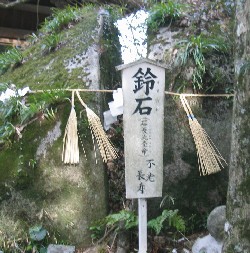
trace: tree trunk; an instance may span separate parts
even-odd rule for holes
[[[250,0],[236,0],[236,39],[235,58],[236,84],[234,104],[232,132],[231,155],[229,170],[229,181],[227,201],[227,216],[228,224],[226,224],[226,230],[227,230],[223,252],[228,253],[250,253]]]

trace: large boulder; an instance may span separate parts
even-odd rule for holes
[[[85,110],[75,98],[75,108],[78,119],[78,133],[85,148],[85,152],[80,148],[80,163],[76,165],[65,165],[61,160],[63,137],[66,125],[71,109],[71,105],[66,98],[71,98],[71,92],[65,91],[63,100],[53,106],[54,117],[47,121],[42,117],[24,126],[22,134],[10,145],[0,149],[0,245],[7,237],[10,241],[14,238],[25,238],[30,227],[40,224],[49,232],[48,241],[55,243],[63,241],[77,246],[86,247],[91,243],[91,239],[89,227],[96,221],[107,215],[107,188],[105,170],[102,160],[98,151],[96,156],[88,123]],[[69,29],[64,28],[59,33],[62,41],[55,51],[44,54],[42,48],[46,35],[43,34],[41,38],[24,51],[25,62],[17,68],[7,71],[1,78],[1,83],[14,83],[18,88],[28,86],[32,90],[46,90],[62,88],[100,89],[105,86],[104,80],[109,80],[109,85],[113,85],[110,80],[115,80],[116,73],[114,69],[118,63],[115,59],[110,60],[109,55],[116,56],[115,47],[110,55],[108,44],[113,42],[109,36],[115,34],[107,15],[99,14],[99,8],[88,6],[81,9],[83,17],[77,22],[70,24]],[[80,92],[84,102],[98,115],[101,111],[101,98],[98,93]],[[47,95],[50,97],[61,95],[47,92],[33,94],[37,103]],[[118,54],[116,60],[120,59]]]
[[[190,225],[199,227],[204,226],[204,218],[214,206],[218,206],[225,203],[227,190],[228,174],[227,165],[218,173],[201,177],[199,171],[197,152],[188,122],[187,117],[177,95],[174,99],[166,93],[164,132],[164,178],[163,197],[170,196],[175,198],[175,208],[179,209],[180,213],[190,220]],[[204,12],[199,12],[198,7],[194,15],[192,8],[186,10],[186,15],[168,25],[160,28],[149,36],[148,47],[148,58],[166,65],[168,68],[166,72],[166,91],[176,91],[182,93],[208,93],[206,84],[216,83],[215,87],[211,87],[213,93],[224,93],[225,89],[233,86],[233,70],[232,60],[229,55],[226,57],[213,53],[204,55],[207,72],[201,84],[202,88],[197,90],[194,86],[193,77],[195,65],[191,56],[186,64],[182,64],[177,59],[185,49],[181,48],[183,41],[190,42],[192,37],[197,38],[194,34],[198,34],[202,37],[204,32],[204,37],[211,33],[215,38],[223,33],[221,29],[228,27],[227,20],[221,20],[225,25],[217,27],[214,20],[209,17],[210,13],[209,7],[204,1],[204,8],[208,11],[206,20],[209,20],[209,25],[205,24],[202,16]],[[229,161],[231,132],[232,106],[232,99],[216,98],[187,97],[188,102],[197,120],[207,133],[226,161]],[[161,201],[149,200],[149,216],[155,217],[157,211],[154,206],[162,204]],[[220,71],[220,82],[214,79]],[[184,26],[181,25],[185,19],[188,19],[188,24]],[[165,200],[165,207],[168,208],[168,202]],[[229,28],[226,28],[229,35],[231,34]],[[194,218],[195,222],[191,221],[190,217]],[[216,26],[216,30],[212,30]]]

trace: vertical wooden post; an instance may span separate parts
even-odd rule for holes
[[[139,253],[147,253],[147,198],[162,197],[163,175],[163,157],[164,125],[165,67],[158,64],[148,59],[141,59],[133,63],[117,66],[117,70],[122,70],[122,83],[124,107],[124,117],[123,115],[124,128],[125,174],[126,186],[126,197],[130,199],[138,198],[139,234]]]
[[[139,225],[139,253],[146,253],[147,251],[147,200],[144,198],[139,198],[138,201],[138,207]]]

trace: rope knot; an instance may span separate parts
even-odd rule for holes
[[[195,119],[194,115],[193,114],[189,114],[188,116],[187,114],[187,117],[193,120]]]

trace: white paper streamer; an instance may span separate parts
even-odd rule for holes
[[[104,128],[106,131],[111,127],[109,126],[117,121],[117,117],[115,116],[116,117],[112,116],[112,115],[110,110],[106,111],[103,113],[104,117]]]

